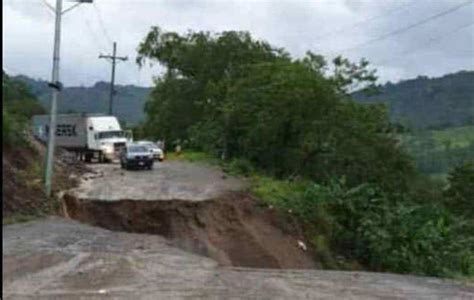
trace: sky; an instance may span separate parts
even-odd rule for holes
[[[63,15],[61,42],[61,61],[60,78],[65,86],[89,86],[98,81],[110,81],[111,65],[106,59],[99,59],[99,54],[111,54],[113,41],[117,42],[118,55],[128,57],[127,61],[118,63],[116,71],[116,83],[149,86],[153,85],[153,77],[161,75],[163,69],[159,66],[139,68],[135,61],[138,45],[148,32],[151,26],[160,26],[163,30],[184,33],[190,30],[216,33],[227,30],[249,31],[253,37],[264,40],[275,46],[284,48],[295,58],[303,56],[308,50],[325,56],[330,59],[340,54],[355,62],[365,57],[377,70],[380,84],[388,81],[395,82],[419,76],[436,77],[462,70],[474,70],[474,0],[252,0],[94,0],[94,4],[82,4]],[[49,80],[51,76],[54,24],[54,15],[44,2],[54,7],[56,0],[3,0],[3,69],[10,75],[23,74],[35,78]],[[65,0],[62,7],[67,8],[75,3]]]

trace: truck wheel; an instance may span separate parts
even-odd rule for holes
[[[93,155],[90,153],[86,153],[85,156],[85,162],[90,163],[92,159]]]

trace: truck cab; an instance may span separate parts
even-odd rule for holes
[[[96,116],[87,118],[87,132],[88,146],[90,150],[98,151],[102,154],[104,159],[110,161],[118,158],[121,151],[127,144],[127,138],[116,117],[110,116]]]

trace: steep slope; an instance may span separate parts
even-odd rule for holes
[[[29,134],[26,137],[26,143],[12,147],[7,145],[3,147],[2,156],[2,196],[3,222],[17,221],[21,217],[32,217],[47,214],[58,214],[59,202],[52,197],[48,198],[44,192],[43,187],[43,164],[46,151],[45,146],[37,141]],[[87,170],[84,165],[72,159],[67,152],[57,149],[55,165],[54,166],[53,191],[55,194],[62,190],[68,189],[74,187],[78,182],[77,177]]]

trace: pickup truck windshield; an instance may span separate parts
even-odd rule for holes
[[[128,148],[128,152],[131,153],[133,153],[148,152],[146,147],[144,146],[131,146]]]
[[[152,149],[156,149],[158,148],[157,145],[156,145],[152,143],[140,143],[141,145]]]
[[[119,137],[124,137],[124,132],[122,131],[106,131],[104,132],[99,132],[98,135],[99,139],[105,139]]]

